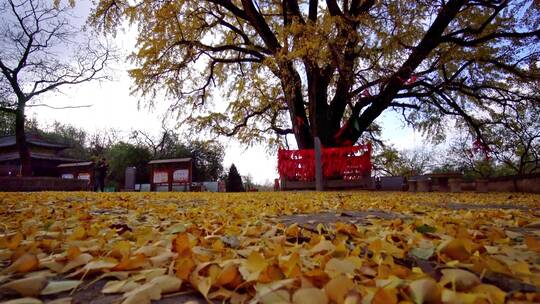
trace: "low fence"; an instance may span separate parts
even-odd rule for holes
[[[82,191],[91,190],[89,187],[88,181],[84,180],[69,179],[65,179],[50,177],[0,177],[0,192],[24,192],[47,191]]]

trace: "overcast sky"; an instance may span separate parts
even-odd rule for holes
[[[128,62],[122,61],[114,65],[113,76],[114,80],[110,81],[87,83],[76,86],[63,88],[61,92],[57,92],[46,95],[39,101],[55,107],[90,105],[84,108],[55,110],[43,107],[28,108],[28,114],[36,118],[43,127],[55,121],[70,124],[84,129],[91,133],[97,130],[112,128],[120,131],[120,135],[127,136],[132,130],[141,130],[146,131],[156,136],[160,134],[162,123],[168,104],[167,100],[157,100],[155,109],[138,108],[138,98],[130,95],[131,80],[127,74],[127,70],[130,66]],[[269,151],[265,146],[243,147],[233,139],[223,138],[222,141],[226,147],[224,166],[227,170],[232,162],[236,165],[241,175],[250,175],[255,183],[271,183],[277,176],[277,160],[276,151]],[[422,144],[421,136],[405,126],[396,114],[390,113],[382,116],[378,121],[383,127],[383,138],[400,149],[410,149]],[[134,49],[134,38],[137,32],[133,29],[117,35],[114,40],[118,48],[123,52],[122,59]],[[89,5],[87,1],[80,1],[77,8],[79,20],[83,20],[88,13]],[[168,121],[171,126],[175,121]]]

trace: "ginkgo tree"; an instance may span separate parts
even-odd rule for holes
[[[175,101],[170,107],[198,130],[210,129],[220,135],[235,136],[243,142],[266,141],[276,144],[285,135],[293,133],[299,148],[311,148],[316,135],[325,146],[351,145],[358,141],[385,111],[397,111],[410,124],[430,134],[441,134],[445,116],[466,123],[473,134],[482,140],[491,118],[501,107],[526,102],[538,107],[539,95],[533,89],[540,77],[538,62],[539,58],[540,16],[538,4],[531,0],[466,0],[430,1],[420,0],[402,1],[380,0],[197,0],[145,1],[100,0],[94,10],[91,22],[107,31],[115,31],[126,19],[139,28],[137,48],[131,55],[136,67],[130,71],[135,83],[135,91],[152,103],[158,92],[165,92]]]

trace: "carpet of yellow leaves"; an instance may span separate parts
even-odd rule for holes
[[[194,290],[203,298],[211,302],[256,303],[492,303],[540,301],[540,195],[510,194],[490,194],[335,192],[213,194],[207,193],[53,193],[0,193],[0,299],[13,303],[40,303],[52,295],[76,294],[78,290],[103,279],[108,280],[100,292],[106,294],[120,294],[121,303],[148,303],[168,295]],[[329,213],[340,214],[345,211],[374,211],[395,215],[391,217],[368,216],[359,222],[318,223],[317,216],[309,217],[302,223],[284,223],[280,217],[298,214]],[[70,303],[72,297],[56,299],[57,303]]]

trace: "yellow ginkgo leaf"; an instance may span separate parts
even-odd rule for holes
[[[150,282],[150,283],[158,286],[161,290],[162,294],[170,293],[175,292],[179,290],[182,284],[182,280],[177,277],[169,275],[164,275],[153,278]]]
[[[290,293],[286,290],[282,288],[289,286],[294,283],[297,279],[285,279],[266,284],[258,283],[255,285],[256,295],[252,302],[256,302],[258,301],[266,303],[270,303],[274,302],[279,303],[286,303],[290,302]]]
[[[287,290],[281,289],[270,292],[269,292],[259,297],[258,303],[259,302],[263,304],[289,304],[290,302],[290,294]]]
[[[471,289],[471,293],[484,295],[485,297],[489,302],[489,303],[496,304],[501,304],[505,303],[506,296],[506,292],[503,291],[497,287],[493,285],[485,284],[480,284]]]
[[[175,261],[174,267],[177,278],[178,277],[183,280],[189,280],[189,278],[192,272],[195,268],[196,266],[195,262],[191,256],[180,256],[182,257],[178,257]]]
[[[246,260],[244,260],[239,270],[243,277],[247,281],[252,281],[257,280],[260,274],[265,270],[268,265],[267,261],[261,254],[256,251],[252,251]]]
[[[361,259],[357,257],[352,256],[343,259],[333,258],[329,260],[326,264],[325,268],[325,272],[332,278],[342,274],[346,274],[354,277],[355,270],[360,268],[362,265]]]
[[[92,261],[88,263],[83,267],[76,271],[64,277],[68,278],[77,277],[81,275],[85,276],[89,273],[102,271],[107,270],[109,270],[115,267],[115,266],[119,263],[110,261],[104,260],[95,260],[97,261]]]
[[[294,292],[292,299],[293,304],[327,304],[329,300],[326,293],[322,290],[317,288],[301,288]]]
[[[101,292],[106,294],[113,293],[123,293],[131,291],[139,287],[141,285],[136,282],[132,280],[127,280],[119,281],[113,280],[115,281],[108,281],[104,286],[101,291]]]
[[[71,261],[75,259],[81,254],[81,250],[76,246],[71,246],[67,251],[66,255],[67,255],[68,260]]]
[[[540,253],[540,240],[536,237],[530,236],[526,236],[525,239],[525,243],[529,249],[530,249],[538,253]]]
[[[112,270],[116,271],[120,271],[133,270],[138,269],[145,265],[146,261],[146,257],[142,254],[138,254],[133,257],[127,257],[119,263],[112,268]]]
[[[170,251],[163,251],[163,252],[157,255],[150,258],[149,259],[149,260],[153,267],[159,267],[164,265],[170,262],[171,259],[176,258],[177,254]]]
[[[120,260],[122,260],[128,258],[130,254],[131,249],[131,245],[129,241],[119,241],[115,243],[114,242],[110,255]]]
[[[421,304],[427,302],[434,302],[440,298],[440,290],[435,280],[429,277],[428,278],[424,278],[416,280],[410,283],[408,287],[409,289],[409,294],[416,304]]]
[[[513,262],[510,266],[511,271],[515,274],[518,275],[532,275],[532,273],[527,262],[523,261],[515,261],[517,262]]]
[[[231,263],[230,263],[223,268],[216,279],[215,284],[216,286],[220,286],[232,283],[233,282],[240,276],[237,266]]]
[[[211,287],[212,287],[212,283],[211,278],[197,275],[194,271],[191,276],[190,282],[192,286],[194,286],[206,299],[207,297],[209,292]]]
[[[461,239],[453,239],[441,244],[439,247],[439,252],[445,255],[454,260],[465,261],[470,257],[471,253],[467,250],[466,243]]]
[[[0,303],[3,304],[40,304],[44,303],[40,300],[35,298],[25,297],[26,298],[22,298],[10,300],[2,302]]]
[[[15,291],[24,297],[34,296],[39,295],[41,291],[45,286],[47,282],[47,278],[43,276],[35,276],[31,277],[15,280],[0,286],[0,289],[6,289]]]
[[[57,299],[50,301],[48,301],[47,304],[72,304],[73,302],[73,298],[71,297],[64,297],[62,298]]]
[[[461,269],[445,269],[441,270],[442,275],[443,275],[440,281],[441,284],[444,285],[451,283],[458,291],[467,290],[476,286],[480,284],[481,282],[477,275],[469,271]]]
[[[147,269],[139,271],[137,274],[131,276],[131,278],[135,281],[143,281],[148,282],[152,280],[153,278],[164,275],[166,272],[167,274],[167,269],[163,268],[150,268],[152,269]]]
[[[69,238],[71,240],[81,240],[85,239],[87,235],[86,232],[85,228],[81,226],[76,226],[78,227],[74,228]]]
[[[153,284],[149,283],[140,286],[133,290],[124,294],[124,300],[121,304],[150,304],[152,300],[157,300],[161,299],[161,289],[157,286]]]
[[[329,253],[333,252],[336,248],[336,246],[329,241],[324,239],[323,239],[318,243],[315,246],[309,250],[312,255],[324,252]]]
[[[374,304],[396,304],[398,303],[397,290],[393,288],[378,288],[373,298],[371,303]]]
[[[47,304],[72,304],[73,302],[73,298],[71,297],[64,297],[66,298],[55,299],[57,300],[48,301]]]
[[[39,267],[39,261],[37,257],[33,254],[29,253],[26,253],[21,256],[14,262],[8,267],[4,269],[1,273],[23,273],[33,271],[38,269]]]
[[[62,281],[50,281],[47,285],[41,292],[42,295],[49,295],[71,290],[78,287],[82,282],[83,281],[75,280],[64,280]]]
[[[75,258],[67,263],[60,272],[65,273],[70,271],[80,266],[86,265],[88,263],[93,259],[93,256],[87,253],[84,253],[79,255]]]
[[[457,292],[452,290],[446,289],[444,289],[441,295],[441,299],[442,303],[449,304],[459,303],[468,304],[474,304],[479,302],[476,302],[484,296],[482,295],[473,294]]]
[[[332,279],[328,282],[324,288],[326,293],[331,301],[338,303],[342,303],[344,300],[347,293],[354,288],[355,285],[351,279],[344,275],[340,275]]]

